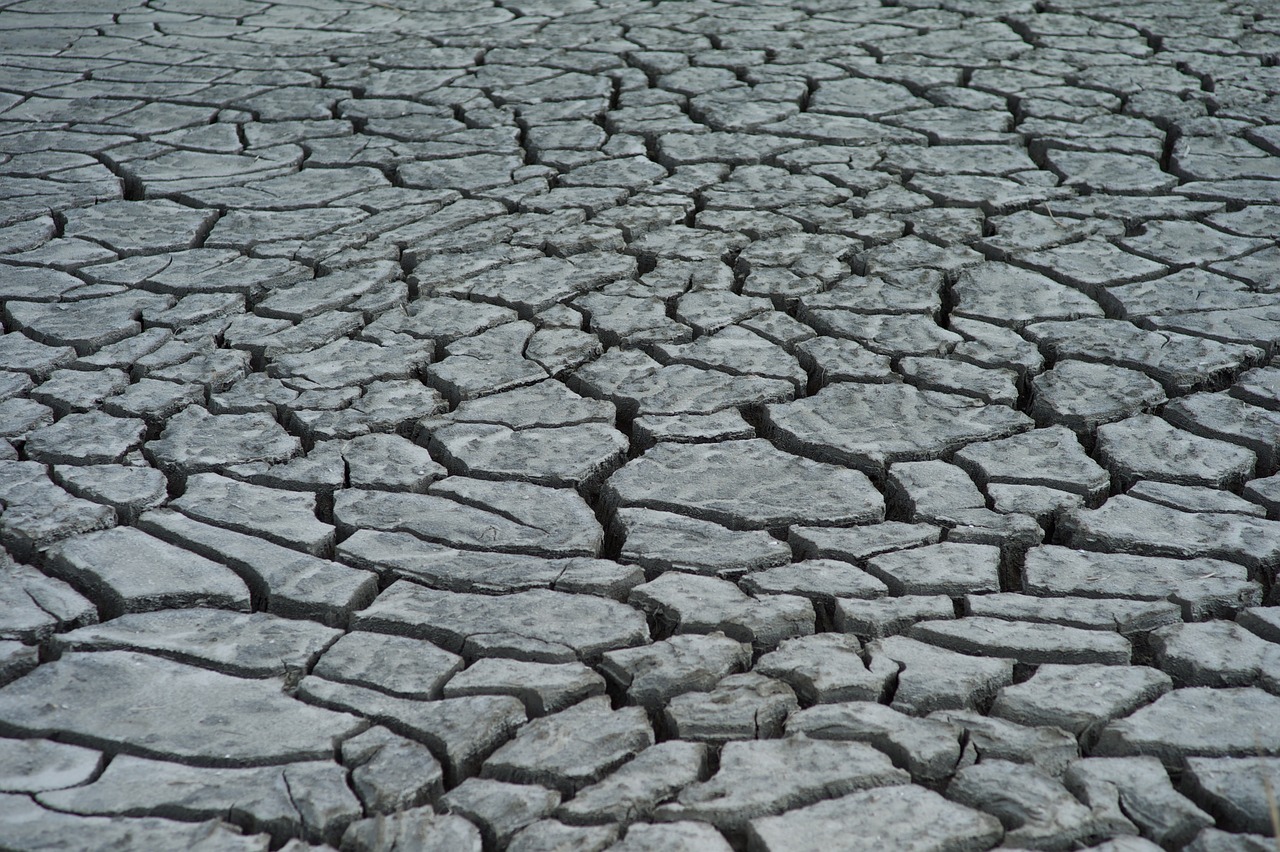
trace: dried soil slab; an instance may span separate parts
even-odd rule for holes
[[[675,697],[668,704],[662,718],[671,735],[683,739],[715,743],[756,738],[771,738],[780,736],[788,716],[799,708],[794,691],[784,682],[753,671],[724,677],[710,692],[689,692]]]
[[[671,572],[632,589],[628,599],[631,604],[650,613],[661,630],[677,633],[705,633],[722,632],[734,639],[761,648],[772,647],[782,640],[815,632],[815,615],[812,602],[806,598],[786,595],[769,595],[756,599],[746,594],[731,582],[711,577]]]
[[[367,604],[377,592],[377,575],[290,549],[256,537],[200,523],[171,510],[153,510],[140,517],[138,528],[196,553],[227,562],[246,581],[255,597],[271,612],[288,617],[310,618],[328,624],[343,624],[350,610]]]
[[[146,431],[146,424],[141,419],[113,417],[98,410],[67,415],[55,423],[38,428],[26,435],[26,451],[29,459],[50,464],[108,464],[120,462],[124,456],[141,445]]]
[[[413,580],[445,591],[487,593],[501,593],[538,588],[592,594],[624,601],[631,588],[644,581],[644,572],[637,567],[606,560],[583,557],[546,558],[528,555],[476,550],[460,550],[426,541],[406,533],[360,530],[337,547],[338,557],[345,562],[394,578]]]
[[[425,448],[416,445],[399,435],[389,434],[370,434],[355,438],[342,446],[341,452],[346,465],[349,484],[354,487],[366,487],[392,491],[423,492],[434,481],[446,475],[446,469],[434,460]]]
[[[1248,508],[1232,507],[1244,513],[1270,517],[1274,519],[1280,518],[1280,475],[1274,475],[1269,477],[1254,479],[1245,484],[1243,492],[1246,499],[1254,502],[1243,505]]]
[[[837,630],[866,638],[881,638],[905,633],[915,623],[926,620],[955,618],[954,600],[945,595],[905,595],[896,597],[885,597],[870,599],[838,599],[835,603],[833,621]]]
[[[1169,601],[1149,601],[1118,598],[1042,597],[1012,593],[967,595],[965,599],[965,614],[1015,621],[1054,624],[1092,630],[1114,631],[1126,636],[1144,634],[1161,627],[1181,622],[1183,614],[1179,606]]]
[[[719,771],[709,780],[684,788],[672,803],[659,806],[654,817],[662,822],[696,819],[730,831],[742,831],[749,820],[809,804],[837,793],[909,783],[906,771],[894,768],[886,756],[865,744],[815,740],[804,737],[789,737],[779,740],[730,741],[722,750]]]
[[[405,342],[384,346],[364,341],[341,338],[325,346],[306,353],[281,355],[272,360],[268,372],[272,377],[285,380],[287,384],[310,383],[314,386],[332,388],[359,385],[363,386],[378,380],[409,379],[416,377],[431,359],[435,347],[431,342],[402,338]]]
[[[720,370],[734,375],[791,381],[801,391],[805,386],[808,377],[794,356],[780,346],[753,332],[739,326],[730,326],[713,334],[703,336],[693,343],[659,344],[653,350],[656,357],[664,363],[682,363],[705,369]]]
[[[1064,785],[1082,802],[1114,824],[1122,817],[1132,821],[1144,837],[1165,847],[1178,846],[1192,839],[1201,829],[1214,824],[1213,818],[1197,807],[1187,798],[1175,791],[1164,766],[1154,757],[1133,757],[1129,758],[1090,758],[1072,762],[1063,777]]]
[[[884,582],[892,595],[946,595],[957,597],[967,593],[999,591],[1000,548],[979,544],[958,544],[947,542],[874,557],[867,564],[867,571]]]
[[[1276,832],[1268,799],[1280,784],[1280,757],[1199,758],[1193,757],[1187,760],[1183,786],[1184,792],[1218,818],[1218,824],[1230,831],[1268,835]]]
[[[1043,368],[1044,358],[1035,345],[1025,339],[1016,332],[998,325],[953,316],[950,322],[951,329],[965,337],[965,342],[958,344],[952,351],[952,357],[990,369],[1015,369],[1023,378],[1035,375]]]
[[[1280,754],[1280,729],[1274,723],[1280,712],[1280,698],[1254,688],[1232,688],[1216,689],[1197,687],[1175,690],[1124,719],[1111,722],[1101,733],[1094,754],[1115,756],[1154,755],[1171,768],[1177,768],[1184,759],[1195,756],[1224,757]]]
[[[1242,566],[1217,559],[1181,559],[1083,551],[1053,546],[1029,550],[1024,567],[1023,584],[1026,592],[1052,601],[1055,596],[1075,596],[1093,599],[1114,598],[1153,601],[1169,601],[1179,606],[1185,619],[1230,618],[1243,609],[1262,604],[1262,587],[1247,578],[1248,571]]]
[[[888,463],[935,458],[971,442],[1001,438],[1031,428],[1032,422],[1024,415],[1004,406],[984,405],[981,401],[955,395],[920,390],[905,384],[867,384],[843,383],[826,387],[814,396],[791,403],[766,407],[766,420],[783,448],[808,456],[881,474]],[[913,425],[908,431],[900,428],[905,422]]]
[[[428,805],[384,816],[380,815],[352,823],[343,835],[340,848],[354,852],[381,852],[388,849],[414,849],[423,852],[480,852],[484,848],[480,830],[463,817],[452,814],[439,815]]]
[[[533,428],[514,430],[498,424],[459,423],[432,430],[430,446],[448,468],[459,475],[508,480],[518,480],[546,486],[592,488],[624,462],[629,441],[610,424],[591,423],[553,428]]]
[[[341,761],[350,770],[351,786],[369,813],[391,813],[420,805],[436,798],[443,792],[443,769],[426,746],[395,734],[382,727],[374,727],[343,742],[341,748]]]
[[[60,367],[68,365],[76,359],[76,350],[69,346],[48,346],[37,342],[19,332],[10,332],[0,336],[0,369],[28,374],[37,380],[41,380]]]
[[[1252,404],[1227,393],[1200,393],[1174,400],[1164,410],[1163,415],[1175,426],[1197,434],[1238,444],[1255,452],[1263,468],[1274,469],[1280,456],[1280,412]]]
[[[664,442],[693,443],[711,443],[739,439],[750,439],[756,435],[755,430],[736,409],[725,409],[714,413],[702,415],[687,414],[663,416],[647,415],[637,417],[633,422],[633,442],[639,449],[646,449],[657,443]]]
[[[1230,235],[1210,226],[1196,222],[1156,220],[1145,224],[1142,234],[1135,236],[1127,236],[1120,241],[1124,247],[1139,254],[1146,255],[1158,260],[1181,265],[1197,264],[1212,260],[1220,260],[1246,254],[1271,245],[1271,241]],[[1184,144],[1196,144],[1190,139],[1185,139]]]
[[[260,537],[277,544],[320,557],[327,555],[332,549],[335,534],[333,526],[317,520],[317,496],[311,492],[289,491],[237,481],[214,473],[201,473],[188,477],[186,489],[182,496],[172,501],[170,506],[197,521]]]
[[[1248,497],[1240,497],[1233,493],[1204,486],[1191,486],[1145,480],[1137,483],[1126,491],[1127,495],[1183,511],[1194,512],[1211,512],[1230,513],[1266,517],[1268,513],[1264,507],[1249,501],[1258,499],[1258,494],[1252,491],[1254,482],[1264,488],[1268,480],[1263,479],[1245,483],[1244,492]],[[1273,478],[1276,482],[1280,482],[1280,478]]]
[[[733,848],[713,826],[701,821],[682,820],[673,822],[657,824],[638,823],[631,826],[622,841],[610,847],[610,852],[732,852]]]
[[[0,518],[0,543],[20,559],[34,559],[37,549],[48,547],[55,542],[75,535],[114,527],[117,519],[113,508],[71,496],[50,481],[45,467],[37,462],[0,461],[0,499],[6,506]]]
[[[1004,830],[995,817],[950,801],[930,790],[912,785],[903,785],[862,791],[790,811],[783,815],[754,819],[749,824],[748,835],[751,848],[771,852],[876,852],[887,848],[936,852],[968,852],[985,849],[999,842]]]
[[[1100,237],[1093,236],[1086,239],[1037,251],[1017,252],[1016,259],[1059,281],[1090,293],[1097,292],[1104,288],[1156,277],[1169,271],[1168,267],[1123,251]]]
[[[93,838],[93,849],[128,848],[180,849],[199,849],[214,852],[266,852],[270,847],[271,836],[264,834],[246,836],[240,830],[220,821],[186,822],[151,817],[135,818],[82,817],[54,812],[42,807],[27,796],[0,794],[0,820],[5,826],[7,843],[17,848],[46,850],[65,848],[68,838]]]
[[[1254,309],[1264,316],[1274,310],[1278,300],[1276,294],[1252,292],[1244,282],[1191,266],[1169,276],[1107,289],[1101,296],[1108,304],[1118,305],[1121,316],[1145,327],[1154,327],[1168,319],[1174,323],[1193,322],[1198,314],[1252,314]],[[1247,342],[1266,348],[1261,341],[1230,340],[1226,342]],[[1191,328],[1178,328],[1183,334],[1198,334]],[[1215,321],[1212,326],[1224,327]],[[1225,328],[1236,325],[1230,321]]]
[[[849,528],[833,528],[794,526],[789,530],[788,541],[800,556],[807,558],[835,559],[857,564],[880,554],[935,543],[940,539],[941,531],[938,527],[927,524],[910,524],[897,521],[888,521],[878,524]]]
[[[1256,635],[1237,623],[1215,620],[1191,624],[1176,624],[1161,628],[1151,634],[1150,641],[1155,664],[1170,675],[1178,686],[1199,686],[1216,687],[1253,685],[1263,670],[1273,665],[1280,673],[1280,648]]]
[[[11,439],[25,440],[27,435],[53,422],[54,412],[48,407],[32,400],[18,397],[7,399],[0,403],[0,437]],[[11,449],[5,453],[8,458],[16,459],[17,455],[11,442],[6,442]]]
[[[39,663],[39,648],[14,641],[1,641],[0,646],[0,684],[6,684],[23,676],[35,668]]]
[[[937,710],[964,709],[985,705],[1000,689],[1013,681],[1013,661],[1009,659],[974,657],[930,645],[906,637],[894,636],[870,642],[867,649],[874,664],[878,657],[890,661],[899,668],[898,683],[891,707],[913,715],[925,715]]]
[[[791,685],[802,702],[808,704],[847,701],[880,701],[896,670],[896,666],[885,659],[873,659],[870,664],[863,660],[861,643],[855,636],[829,633],[821,633],[785,641],[774,651],[761,657],[753,669],[758,673],[779,679]]]
[[[6,739],[0,739],[0,791],[7,793],[33,793],[71,787],[87,782],[98,772],[102,757],[99,752],[81,747],[42,739]]]
[[[1253,474],[1257,459],[1252,451],[1228,442],[1199,436],[1172,426],[1161,418],[1151,415],[1138,415],[1119,422],[1099,426],[1096,454],[1123,486],[1142,480],[1153,480],[1182,485],[1201,485],[1226,490],[1238,487]]]
[[[353,631],[341,636],[325,650],[323,656],[309,671],[322,678],[380,690],[396,696],[421,700],[431,700],[441,697],[441,686],[463,668],[463,660],[458,656],[422,641],[406,637],[359,631]]]
[[[939,326],[932,317],[913,314],[888,315],[880,314],[862,314],[844,310],[806,309],[799,315],[801,319],[825,336],[850,339],[874,353],[891,357],[910,356],[943,356],[964,340],[961,336]]]
[[[1160,670],[1142,666],[1128,666],[1043,664],[1029,680],[1000,689],[991,711],[992,715],[1030,726],[1055,726],[1079,735],[1098,728],[1110,720],[1126,716],[1172,689],[1172,680]]]
[[[873,353],[854,341],[850,340],[823,336],[804,340],[795,347],[797,357],[809,373],[823,386],[838,382],[851,381],[886,382],[894,379],[890,357]]]
[[[498,749],[485,763],[482,773],[483,777],[524,784],[542,784],[569,795],[586,786],[594,783],[653,744],[654,732],[644,709],[632,707],[612,711],[608,697],[596,696],[553,715],[534,720],[521,728],[515,738]]]
[[[76,496],[111,506],[121,518],[133,523],[141,512],[164,503],[168,499],[167,482],[163,474],[153,468],[122,465],[68,465],[55,468],[54,475],[57,482]]]
[[[802,734],[817,739],[866,742],[889,756],[896,766],[907,770],[918,783],[944,781],[952,775],[961,756],[961,733],[958,728],[938,720],[913,717],[872,701],[820,705],[795,713],[787,722],[788,735]]]
[[[1269,304],[1231,310],[1203,311],[1160,315],[1143,320],[1143,325],[1158,330],[1168,330],[1186,335],[1206,338],[1227,343],[1249,345],[1273,355],[1280,339],[1276,329],[1280,316],[1280,306]]]
[[[1236,622],[1245,627],[1256,635],[1273,643],[1280,644],[1280,605],[1269,607],[1255,607],[1247,609],[1237,615]]]
[[[1125,496],[1113,498],[1097,510],[1077,510],[1067,513],[1062,519],[1061,539],[1069,546],[1090,550],[1192,559],[1207,558],[1230,560],[1266,576],[1273,576],[1280,565],[1280,523],[1237,514],[1221,513],[1189,513]]]
[[[505,845],[516,831],[548,815],[559,803],[561,794],[537,785],[513,784],[487,779],[469,778],[440,798],[440,808],[448,813],[462,817],[479,827],[485,841],[494,846]]]
[[[592,826],[581,826],[567,825],[554,819],[543,819],[535,822],[522,829],[513,836],[507,848],[511,852],[544,852],[548,850],[571,850],[575,852],[597,852],[612,847],[619,834],[618,828],[612,825]]]
[[[1016,406],[1018,401],[1017,375],[1012,369],[987,369],[963,361],[936,357],[908,357],[900,359],[898,367],[908,381],[922,388],[972,397],[988,403]]]
[[[965,470],[941,460],[930,461],[898,462],[891,466],[886,476],[885,487],[890,512],[913,522],[938,522],[940,518],[973,509],[986,508],[985,498]]]
[[[247,613],[216,609],[168,610],[127,614],[104,623],[91,625],[55,636],[54,643],[62,651],[128,650],[150,653],[241,677],[280,677],[291,671],[304,670],[314,664],[324,650],[343,634],[338,630],[301,619],[287,619],[261,612]]]
[[[104,399],[120,392],[129,386],[129,377],[122,371],[108,368],[94,371],[67,369],[58,370],[30,393],[31,398],[52,408],[60,418],[72,412],[85,412],[101,406]],[[121,411],[120,416],[129,416]]]
[[[97,622],[98,614],[95,606],[64,582],[46,576],[34,567],[14,562],[4,551],[0,552],[0,641],[15,640],[31,643],[45,638],[56,631],[69,629]]]
[[[74,347],[80,355],[88,355],[107,345],[118,342],[142,331],[138,318],[145,306],[165,307],[172,302],[163,297],[144,293],[130,293],[118,296],[70,302],[45,303],[12,301],[5,305],[5,316],[13,328],[23,329],[28,335],[46,345]]]
[[[427,745],[439,759],[445,770],[446,782],[451,786],[478,772],[482,761],[497,747],[508,740],[527,719],[523,706],[514,697],[483,695],[433,701],[415,701],[349,684],[338,684],[313,676],[302,677],[297,689],[298,696],[311,704],[371,719],[402,735]]]
[[[351,620],[353,628],[424,638],[464,657],[496,656],[540,662],[559,663],[594,657],[608,650],[643,644],[649,640],[649,630],[643,614],[613,600],[539,589],[498,596],[491,596],[437,591],[399,580]]]
[[[451,423],[497,423],[510,429],[548,429],[555,426],[580,426],[586,423],[612,423],[616,414],[612,405],[602,400],[582,397],[557,381],[540,381],[540,383],[474,399],[468,399],[451,412],[421,422],[421,429],[429,431]]]
[[[589,667],[580,663],[543,663],[497,658],[483,658],[450,679],[443,691],[445,697],[488,694],[513,696],[521,700],[531,718],[558,712],[587,698],[605,693],[605,679]]]
[[[1190,335],[1141,329],[1126,321],[1107,319],[1087,319],[1070,322],[1048,322],[1029,325],[1024,332],[1045,351],[1059,359],[1080,359],[1143,372],[1162,385],[1172,397],[1209,386],[1225,384],[1241,368],[1253,366],[1263,359],[1263,351],[1253,347],[1215,341]]]
[[[643,508],[622,508],[615,513],[615,528],[625,539],[620,556],[623,561],[637,564],[649,571],[682,570],[716,575],[739,574],[749,570],[785,565],[791,561],[791,548],[766,532],[757,530],[737,531],[705,520]]]
[[[162,469],[183,475],[216,470],[224,466],[261,462],[276,463],[286,461],[302,453],[301,441],[286,432],[270,415],[261,413],[238,415],[211,415],[198,406],[191,406],[169,420],[159,439],[147,443],[145,453]]]
[[[1000,263],[989,262],[962,271],[953,289],[956,301],[953,314],[1018,329],[1030,323],[1051,320],[1071,320],[1089,317],[1103,317],[1103,310],[1097,303],[1076,289],[1058,283],[1037,273]]]
[[[965,748],[960,762],[965,765],[980,760],[1001,760],[1033,765],[1054,777],[1059,777],[1071,763],[1080,756],[1080,747],[1075,736],[1060,728],[1051,726],[1032,727],[1020,725],[997,717],[984,715],[975,710],[941,710],[930,714],[930,718],[946,722],[964,731]]]
[[[734,529],[765,529],[799,523],[846,525],[883,520],[884,510],[883,498],[863,473],[786,454],[762,439],[707,445],[660,444],[610,477],[604,488],[605,500],[613,507],[641,507],[682,514],[719,523]]]
[[[47,807],[71,814],[113,816],[181,816],[184,820],[215,819],[230,815],[246,821],[256,831],[268,832],[280,838],[301,834],[313,842],[337,842],[346,826],[363,815],[359,802],[346,783],[346,769],[330,761],[309,761],[281,767],[225,768],[200,768],[122,755],[115,758],[101,776],[88,785],[39,795],[38,800]]]
[[[1186,849],[1190,852],[1237,852],[1242,849],[1246,852],[1271,852],[1275,842],[1272,837],[1255,834],[1238,834],[1214,828],[1205,828]]]
[[[0,690],[0,727],[30,735],[60,734],[76,741],[143,756],[208,766],[255,766],[331,758],[337,740],[359,731],[363,724],[355,717],[305,705],[285,695],[275,680],[246,680],[147,655],[123,651],[68,654]]]
[[[339,531],[346,533],[362,529],[410,533],[422,539],[467,550],[484,550],[552,557],[596,556],[603,542],[603,532],[590,509],[576,492],[520,482],[494,482],[451,476],[428,487],[428,494],[349,489],[335,495],[334,515]]]
[[[1087,433],[1101,424],[1117,421],[1157,406],[1166,401],[1165,393],[1158,383],[1140,372],[1109,364],[1100,364],[1074,360],[1063,360],[1033,380],[1030,411],[1039,425],[1046,427],[1056,425],[1065,426],[1079,433]]]
[[[1280,408],[1280,367],[1258,367],[1242,373],[1229,390],[1230,395],[1253,405],[1271,409]],[[1280,295],[1271,297],[1280,300]]]
[[[1085,842],[1106,837],[1113,833],[1134,834],[1134,826],[1121,816],[1109,824],[1080,802],[1057,780],[1035,767],[998,760],[985,760],[981,763],[959,770],[947,789],[947,796],[954,801],[983,810],[1000,819],[1006,830],[1006,842],[1034,848],[1051,849],[1068,849]]]
[[[679,635],[648,645],[605,652],[599,666],[606,676],[620,688],[625,689],[628,702],[644,706],[654,711],[660,710],[671,698],[689,691],[710,691],[725,676],[747,669],[751,662],[750,647],[718,632],[707,635]]]
[[[726,409],[794,399],[796,388],[790,381],[754,377],[734,376],[717,370],[703,369],[685,364],[662,365],[637,350],[624,350],[616,348],[578,370],[566,380],[573,389],[587,395],[613,402],[623,414],[630,416],[709,415]]]
[[[1158,162],[1150,158],[1110,152],[1075,151],[1051,149],[1047,158],[1050,167],[1065,176],[1065,186],[1082,186],[1093,192],[1122,195],[1157,195],[1177,185],[1177,178],[1160,169]],[[1129,248],[1135,248],[1131,239],[1127,244]]]
[[[982,617],[968,617],[949,621],[927,621],[916,624],[907,633],[911,637],[957,651],[989,657],[1005,657],[1030,666],[1046,663],[1076,664],[1093,663],[1125,665],[1130,662],[1132,648],[1128,640],[1114,633],[1076,628],[1061,625],[1013,621]]]
[[[250,593],[243,580],[227,567],[133,528],[119,527],[64,540],[48,550],[48,568],[55,576],[72,582],[94,599],[105,617],[115,617],[127,612],[140,612],[177,607],[217,607],[248,612],[250,608]]]
[[[741,580],[743,589],[754,595],[769,594],[781,594],[800,595],[818,602],[832,603],[839,598],[872,599],[888,594],[887,586],[871,574],[838,560],[815,559],[749,573]]]
[[[648,817],[656,805],[690,784],[705,779],[710,748],[704,744],[670,740],[650,747],[600,781],[579,791],[576,796],[557,810],[557,817],[567,823],[582,825],[624,823]]]
[[[1072,431],[1061,425],[1026,432],[1000,440],[972,444],[955,453],[954,460],[986,487],[994,483],[1041,486],[1078,494],[1092,502],[1105,497],[1110,487],[1110,478],[1107,472],[1088,456]]]

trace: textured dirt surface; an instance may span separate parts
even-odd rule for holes
[[[1062,0],[690,0],[219,0],[197,3],[0,1],[0,850],[691,850],[1274,850],[1280,754],[1280,252],[1280,20],[1274,2]]]

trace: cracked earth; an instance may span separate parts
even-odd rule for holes
[[[1280,176],[1280,10],[1270,0],[688,0],[147,0],[9,0],[0,6],[0,849],[11,850],[306,850],[817,852],[1004,849],[1274,851],[1280,775]]]

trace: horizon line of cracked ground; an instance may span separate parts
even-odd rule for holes
[[[1280,784],[1280,199],[1280,12],[1272,2],[545,0],[213,0],[205,3],[0,1],[0,704],[0,849],[680,851],[1094,849],[1275,850],[1271,797]]]

